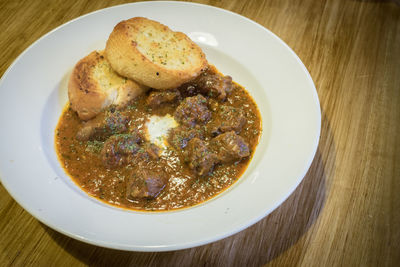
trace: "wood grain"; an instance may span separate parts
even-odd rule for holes
[[[199,2],[231,10],[252,19],[274,32],[293,48],[307,67],[317,87],[323,115],[321,139],[316,156],[310,169],[300,186],[283,204],[267,217],[244,231],[223,240],[200,247],[179,251],[159,253],[124,252],[101,248],[79,242],[56,232],[40,223],[18,205],[0,185],[0,265],[33,266],[61,265],[80,266],[92,265],[99,266],[122,265],[147,266],[331,266],[400,266],[400,6],[395,1],[351,0],[311,0],[227,1],[205,0]],[[0,74],[2,75],[19,54],[41,36],[58,26],[76,17],[98,9],[119,4],[126,1],[38,1],[25,1],[0,1]]]

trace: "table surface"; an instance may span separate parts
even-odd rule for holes
[[[207,0],[198,2],[224,8],[243,15],[261,24],[279,36],[296,52],[308,69],[315,83],[321,103],[322,117],[321,137],[319,147],[311,167],[303,181],[292,195],[278,208],[264,219],[240,233],[214,243],[195,248],[178,251],[157,253],[124,252],[92,246],[62,235],[39,222],[16,203],[0,184],[0,265],[27,265],[46,266],[50,264],[78,266],[93,265],[124,265],[185,266],[189,265],[214,266],[218,265],[257,266],[261,265],[288,266],[399,266],[400,261],[400,1],[348,0],[283,0],[255,1]],[[41,36],[65,22],[92,11],[125,2],[121,1],[49,1],[2,1],[0,3],[0,75],[2,75],[19,54]]]

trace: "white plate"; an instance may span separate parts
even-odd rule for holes
[[[2,183],[18,203],[40,221],[54,229],[69,236],[88,243],[116,249],[143,251],[160,251],[181,249],[205,244],[231,235],[253,224],[271,212],[290,195],[303,178],[311,163],[318,145],[321,118],[318,97],[312,80],[305,67],[293,51],[275,35],[255,22],[229,11],[203,5],[177,2],[145,2],[118,6],[94,12],[71,21],[43,36],[22,53],[8,69],[0,81],[0,124],[2,129],[0,139],[0,175]],[[214,199],[196,207],[171,212],[149,213],[128,211],[108,206],[89,197],[73,183],[60,166],[54,150],[54,130],[62,109],[67,102],[66,89],[66,80],[71,69],[78,60],[93,50],[103,48],[110,32],[118,22],[136,16],[144,16],[161,22],[192,37],[204,50],[208,58],[222,73],[232,75],[234,80],[247,88],[256,101],[262,114],[264,130],[253,159],[244,175],[235,185]]]

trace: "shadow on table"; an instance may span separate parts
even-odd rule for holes
[[[302,238],[307,232],[312,235],[313,225],[318,224],[318,218],[326,199],[325,193],[329,191],[329,183],[333,175],[336,151],[335,150],[333,137],[330,130],[329,122],[324,115],[320,143],[311,167],[301,183],[293,193],[284,203],[265,218],[256,224],[237,234],[214,243],[194,248],[177,251],[152,253],[148,252],[128,252],[109,249],[93,246],[67,237],[43,225],[47,232],[55,242],[67,252],[85,264],[106,266],[115,265],[158,266],[217,266],[258,266],[269,262],[277,258],[284,253],[289,254],[292,261],[300,260],[302,249],[307,245],[308,239]]]

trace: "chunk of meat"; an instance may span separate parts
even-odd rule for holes
[[[132,175],[128,180],[126,186],[126,194],[128,199],[132,200],[140,198],[145,198],[152,199],[157,197],[164,188],[166,186],[167,180],[166,174],[164,172],[149,170],[142,168],[138,168]]]
[[[202,127],[197,125],[193,128],[191,128],[184,126],[179,126],[174,128],[169,131],[168,138],[168,143],[174,147],[176,149],[181,149],[185,148],[190,140],[194,138],[204,139],[205,131],[204,127]]]
[[[197,138],[192,138],[189,142],[186,148],[183,155],[185,160],[189,166],[197,175],[202,176],[206,175],[211,172],[214,166],[217,162],[217,158],[215,154],[210,151],[207,146],[206,142],[203,141]]]
[[[125,132],[127,129],[128,117],[120,113],[119,111],[111,109],[103,112],[98,115],[93,119],[83,123],[82,127],[79,130],[76,135],[76,139],[81,141],[94,140],[103,141],[107,139],[111,135]]]
[[[200,92],[196,86],[196,85],[193,80],[192,82],[186,83],[177,88],[180,92],[182,96],[187,97],[194,96],[200,93]]]
[[[189,127],[193,127],[197,124],[203,124],[209,121],[211,117],[211,113],[208,109],[207,105],[207,101],[201,94],[194,96],[185,98],[177,108],[174,114],[175,120],[184,125]]]
[[[171,103],[179,99],[180,97],[180,92],[176,89],[172,90],[153,90],[149,95],[146,100],[147,105],[152,106],[150,107],[155,108],[165,103]]]
[[[213,150],[216,153],[218,161],[222,163],[229,163],[237,161],[241,159],[250,155],[250,153],[248,145],[242,137],[238,135],[233,131],[230,131],[217,136],[211,140],[210,144]]]
[[[216,136],[222,133],[233,131],[238,135],[247,121],[243,110],[238,107],[234,107],[225,105],[220,105],[217,112],[218,116],[214,116],[213,120],[208,126],[209,131],[211,135]]]
[[[136,158],[138,158],[141,160],[146,160],[144,161],[153,160],[158,160],[160,156],[160,148],[156,145],[152,143],[146,143],[142,144],[136,155]]]
[[[113,168],[118,167],[124,165],[133,160],[134,155],[139,151],[140,147],[138,143],[141,139],[135,134],[121,134],[112,136],[105,142],[103,147],[101,153],[103,164],[107,167]]]
[[[184,84],[178,88],[183,95],[190,96],[200,93],[208,96],[222,101],[226,99],[226,98],[231,92],[233,87],[232,78],[229,76],[223,76],[217,73],[207,70],[199,75],[196,79],[188,83]]]
[[[196,82],[197,86],[202,93],[206,94],[211,97],[214,97],[220,100],[225,100],[226,96],[231,92],[232,88],[232,78],[229,76],[222,76],[218,74],[211,74],[206,72],[198,77],[195,82]]]
[[[145,146],[145,151],[148,155],[149,158],[155,160],[159,159],[160,155],[160,148],[156,145],[151,143]]]

